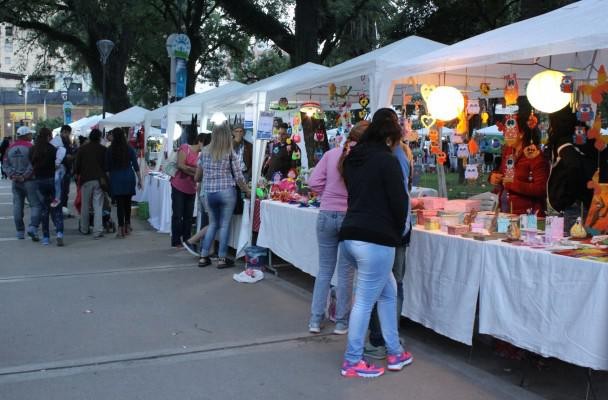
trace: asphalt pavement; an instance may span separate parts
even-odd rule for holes
[[[154,232],[146,222],[134,218],[134,233],[126,239],[117,239],[111,234],[99,240],[77,233],[77,219],[65,219],[65,247],[43,246],[30,240],[16,240],[12,217],[12,199],[9,182],[0,180],[0,400],[135,399],[403,399],[421,400],[536,399],[541,397],[467,361],[466,357],[448,353],[428,342],[414,337],[404,339],[416,360],[402,372],[390,372],[377,379],[348,379],[340,376],[339,369],[345,345],[345,337],[332,335],[330,325],[320,335],[312,336],[306,330],[311,293],[301,286],[267,273],[265,279],[255,284],[243,284],[233,281],[232,274],[241,270],[240,266],[231,269],[197,268],[196,259],[184,251],[169,248],[169,236]]]

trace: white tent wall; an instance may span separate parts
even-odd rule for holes
[[[138,106],[134,106],[130,108],[122,111],[108,118],[101,120],[99,124],[100,129],[111,129],[117,127],[122,127],[133,126],[142,123],[144,120],[145,115],[149,110]]]

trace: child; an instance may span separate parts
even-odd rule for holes
[[[55,188],[55,196],[51,204],[51,207],[54,208],[58,206],[61,202],[61,195],[62,181],[66,171],[65,165],[63,163],[66,154],[66,150],[63,144],[62,140],[61,135],[57,135],[52,139],[51,144],[57,148],[55,163],[55,167],[56,167],[54,180]]]

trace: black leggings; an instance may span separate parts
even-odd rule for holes
[[[117,214],[118,224],[120,228],[126,225],[130,225],[131,221],[131,195],[123,195],[119,196],[114,196],[117,203]]]

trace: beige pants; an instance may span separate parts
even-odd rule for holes
[[[93,233],[98,234],[103,232],[102,218],[103,204],[103,197],[104,195],[98,180],[94,180],[83,183],[81,189],[82,201],[80,223],[80,228],[83,233],[89,232],[90,209],[92,205],[94,213]]]

